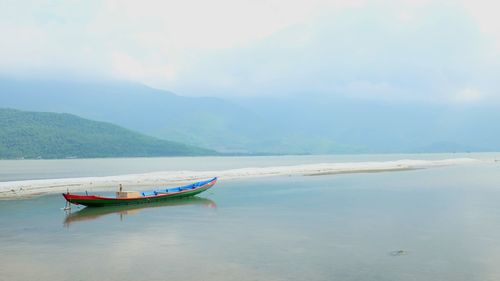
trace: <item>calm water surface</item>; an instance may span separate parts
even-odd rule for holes
[[[463,153],[461,154],[394,154],[372,155],[323,155],[301,156],[273,156],[251,157],[174,157],[140,158],[71,159],[55,160],[0,160],[0,182],[4,181],[79,177],[94,176],[109,176],[136,173],[143,173],[161,171],[172,171],[185,170],[200,171],[223,170],[239,168],[310,164],[340,162],[381,161],[408,159],[442,159],[464,157],[469,157],[481,159],[500,159],[500,153]]]
[[[399,172],[308,177],[282,177],[220,182],[212,190],[197,197],[160,204],[120,208],[80,209],[74,208],[69,215],[61,210],[65,202],[59,194],[24,200],[0,201],[0,280],[225,280],[465,280],[500,280],[500,163],[481,164]]]

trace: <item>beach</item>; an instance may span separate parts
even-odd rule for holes
[[[279,176],[315,176],[335,174],[380,172],[399,171],[417,169],[423,169],[453,165],[460,165],[471,164],[487,160],[481,160],[473,158],[451,158],[430,160],[414,159],[407,159],[388,161],[355,162],[341,163],[327,163],[262,167],[253,167],[219,170],[197,171],[186,170],[176,171],[166,171],[108,176],[26,180],[0,182],[0,199],[22,198],[53,193],[74,192],[83,192],[114,191],[120,183],[126,188],[131,188],[138,190],[153,189],[160,186],[171,186],[216,177],[223,181],[251,178]]]

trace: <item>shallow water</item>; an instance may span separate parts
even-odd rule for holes
[[[500,159],[500,153],[447,153],[445,154],[394,154],[372,155],[321,155],[299,156],[272,156],[250,157],[169,157],[147,158],[111,158],[89,159],[29,160],[0,160],[0,182],[6,181],[40,179],[48,179],[121,175],[162,171],[177,171],[181,170],[202,171],[212,171],[253,167],[265,167],[323,163],[353,162],[368,161],[385,161],[407,159],[420,159],[431,160],[455,158]]]
[[[282,177],[220,182],[211,190],[195,198],[153,205],[95,210],[73,208],[70,215],[62,211],[64,200],[59,194],[24,200],[0,201],[0,280],[266,280],[500,280],[500,183],[500,163],[488,163],[399,172],[308,177]]]

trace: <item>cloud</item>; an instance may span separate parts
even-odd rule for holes
[[[338,1],[316,0],[307,1],[295,0],[242,0],[186,1],[163,0],[138,1],[126,0],[89,1],[76,0],[70,1],[33,1],[29,3],[14,1],[2,1],[0,9],[0,33],[2,37],[0,52],[0,73],[30,76],[51,76],[66,75],[126,79],[191,95],[252,95],[313,93],[327,95],[346,95],[360,98],[403,99],[437,101],[448,100],[461,88],[481,89],[486,93],[499,86],[495,77],[499,70],[500,22],[495,13],[497,4],[484,0],[440,1],[426,0]],[[477,101],[490,100],[495,95],[487,95]]]
[[[463,0],[463,4],[466,10],[474,19],[478,26],[480,30],[492,40],[494,41],[496,51],[496,55],[500,55],[500,17],[498,17],[498,12],[500,9],[500,2],[496,1],[484,0]]]
[[[497,86],[495,75],[500,69],[496,63],[487,60],[488,44],[461,9],[448,5],[432,7],[420,3],[418,7],[411,10],[412,20],[401,21],[400,15],[405,5],[388,11],[384,6],[365,6],[333,12],[302,24],[291,26],[251,45],[224,52],[215,52],[208,55],[197,66],[180,76],[194,77],[199,85],[192,85],[180,79],[173,86],[191,93],[216,93],[220,95],[232,95],[236,92],[241,95],[302,95],[306,94],[347,96],[355,98],[450,103],[450,95],[454,96],[458,88],[481,88],[489,91]],[[217,81],[221,78],[232,81],[229,87],[221,86]]]
[[[469,88],[465,88],[457,92],[455,96],[451,99],[454,101],[460,103],[475,103],[480,101],[484,99],[486,97],[483,93],[476,89]]]
[[[114,77],[117,79],[125,79],[135,81],[141,81],[146,82],[149,80],[159,79],[165,81],[175,80],[175,70],[167,64],[163,64],[154,62],[142,62],[144,61],[131,57],[125,53],[115,52],[112,55],[112,64]]]
[[[29,3],[14,1],[2,1],[0,9],[0,29],[2,33],[2,46],[0,50],[1,72],[12,71],[12,66],[25,73],[35,72],[41,68],[49,69],[56,67],[60,69],[74,68],[76,72],[92,61],[97,68],[108,72],[112,76],[116,74],[115,67],[117,59],[116,54],[124,55],[142,65],[133,77],[146,77],[153,74],[159,79],[164,77],[164,67],[158,66],[159,62],[170,68],[179,68],[190,67],[193,54],[241,47],[262,39],[291,25],[306,21],[313,17],[325,7],[340,7],[354,5],[350,2],[315,0],[306,2],[296,0],[292,1],[274,0],[270,1],[230,0],[201,1],[195,0],[178,1],[168,0],[134,1],[130,0],[84,1],[33,1]],[[128,77],[131,71],[121,71]],[[140,69],[144,70],[144,74],[138,75]]]

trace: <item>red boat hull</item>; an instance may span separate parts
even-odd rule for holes
[[[179,191],[169,192],[158,192],[158,194],[131,198],[120,198],[106,197],[94,195],[79,195],[67,193],[63,194],[64,198],[69,202],[73,204],[95,207],[119,205],[125,205],[140,204],[164,201],[176,198],[181,198],[195,195],[205,191],[214,186],[217,181],[217,178],[213,178],[212,180],[196,183],[185,187],[175,188],[180,190]]]

